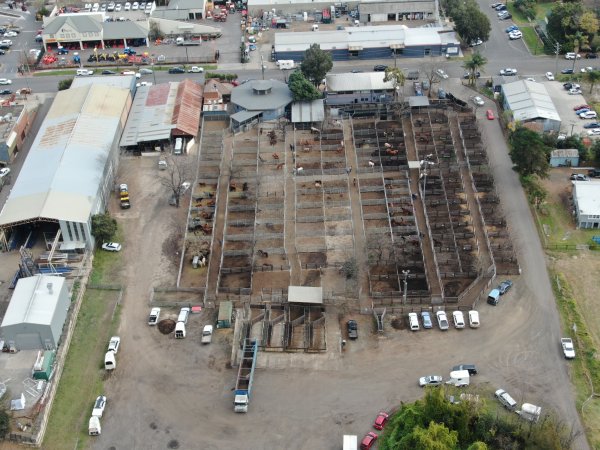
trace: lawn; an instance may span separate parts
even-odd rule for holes
[[[512,14],[513,18],[512,17],[513,22],[519,26],[524,25],[533,24],[523,14],[521,11],[514,6],[513,2],[507,4],[508,11]],[[535,5],[536,14],[535,21],[544,20],[547,15],[550,11],[554,3],[550,2],[551,3],[540,3]]]
[[[542,42],[539,38],[533,27],[525,26],[520,28],[523,35],[523,39],[532,55],[544,54],[544,47]]]
[[[42,76],[75,76],[77,70],[73,69],[64,69],[62,70],[53,70],[41,71],[37,71],[33,73],[33,76],[37,77]]]
[[[118,322],[118,314],[113,315],[119,291],[88,289],[85,294],[58,389],[54,402],[44,441],[43,448],[53,449],[66,448],[86,448],[88,439],[87,430],[88,422],[95,397],[103,393],[103,380],[105,373],[103,369],[103,356],[110,337]]]
[[[562,204],[558,203],[547,202],[546,204],[542,205],[538,211],[538,218],[542,228],[541,232],[544,234],[545,242],[552,248],[553,246],[586,244],[590,244],[593,236],[600,235],[600,230],[587,230],[577,229],[573,219]]]

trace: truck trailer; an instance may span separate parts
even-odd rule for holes
[[[241,359],[239,366],[235,390],[234,407],[234,411],[238,413],[244,413],[248,412],[248,407],[252,389],[253,378],[258,350],[258,346],[256,340],[245,339]]]
[[[527,403],[523,403],[520,411],[516,411],[521,417],[532,422],[537,422],[541,415],[541,407],[531,404]]]

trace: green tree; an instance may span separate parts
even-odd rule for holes
[[[399,443],[399,448],[415,450],[452,450],[458,448],[458,433],[455,431],[450,431],[445,425],[436,423],[431,421],[426,429],[419,426],[415,427],[410,434],[403,437]]]
[[[548,193],[541,183],[538,177],[534,175],[529,175],[520,177],[522,185],[527,195],[529,202],[537,208],[546,198]]]
[[[591,70],[593,71],[588,71],[584,74],[584,78],[590,85],[590,92],[591,94],[596,83],[600,82],[600,71],[598,70]]]
[[[288,85],[292,93],[293,99],[295,101],[310,101],[318,99],[322,97],[321,93],[304,75],[301,71],[296,70],[288,77]]]
[[[309,49],[305,52],[303,61],[300,68],[305,77],[309,80],[316,86],[318,86],[327,73],[332,69],[333,65],[332,58],[330,54],[320,49],[319,44],[312,44]]]
[[[396,68],[387,67],[385,71],[385,75],[383,81],[386,82],[392,82],[394,89],[394,94],[396,97],[399,93],[403,93],[403,87],[405,83],[405,76],[404,72],[400,69]]]
[[[479,39],[483,41],[488,41],[491,29],[491,25],[487,16],[482,12],[480,10],[477,4],[470,2],[461,8],[457,16],[453,18],[455,22],[455,28],[459,35],[460,35],[464,42],[468,44]]]
[[[0,440],[4,440],[10,431],[10,417],[8,413],[4,407],[0,408]]]
[[[155,41],[155,40],[164,38],[164,33],[161,31],[159,23],[156,21],[150,21],[149,32],[149,39]]]
[[[591,11],[587,11],[582,13],[579,21],[579,29],[583,32],[589,35],[593,35],[597,33],[599,28],[599,22],[597,17],[595,13]]]
[[[92,218],[92,228],[91,232],[96,240],[97,245],[101,245],[102,243],[111,241],[116,233],[117,229],[117,223],[115,219],[111,217],[107,211],[106,213],[94,215]]]
[[[548,157],[549,148],[545,146],[539,134],[526,128],[519,126],[510,134],[509,142],[511,147],[510,154],[512,160],[515,165],[516,171],[523,176],[535,174],[542,178],[546,178],[549,166]]]
[[[488,450],[488,447],[484,442],[478,441],[476,442],[475,442],[468,447],[467,450]]]
[[[595,140],[593,144],[592,145],[591,149],[590,149],[594,159],[596,160],[596,163],[600,163],[600,140]]]
[[[554,39],[558,40],[561,44],[562,51],[571,51],[573,50],[571,37],[575,35],[579,29],[579,19],[583,12],[582,4],[578,2],[570,3],[564,2],[562,3],[556,2],[552,8],[551,12],[548,18],[547,33]]]
[[[479,71],[483,71],[484,66],[487,64],[487,59],[478,52],[475,52],[470,58],[464,61],[463,67],[468,71],[469,75],[469,84],[474,84],[476,79],[476,73]]]
[[[66,90],[70,88],[74,79],[72,77],[71,79],[67,79],[61,80],[58,82],[58,89],[59,91]]]

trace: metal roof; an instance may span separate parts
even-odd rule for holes
[[[59,299],[59,295],[65,281],[64,277],[44,275],[36,275],[31,277],[21,278],[17,283],[3,320],[1,326],[3,327],[25,323],[32,324],[51,325]],[[51,288],[47,287],[51,283]]]
[[[71,85],[71,88],[75,88],[85,86],[92,84],[97,85],[103,85],[132,90],[136,83],[136,78],[132,75],[110,75],[108,76],[104,75],[100,77],[98,76],[75,77]]]
[[[455,35],[440,27],[408,28],[404,25],[384,25],[380,26],[348,27],[342,30],[333,30],[313,32],[275,32],[275,52],[304,51],[316,42],[324,50],[338,50],[352,47],[364,49],[397,46],[441,45],[442,43],[459,45]],[[444,39],[439,35],[444,32]]]
[[[308,101],[294,102],[292,105],[292,110],[291,119],[292,123],[322,122],[325,116],[324,105],[324,100],[322,99],[312,101]]]
[[[386,1],[382,2],[381,0],[361,0],[359,7],[360,13],[361,15],[365,14],[388,13],[400,10],[404,13],[417,12],[435,12],[436,2],[431,0],[417,1]]]
[[[577,208],[579,214],[592,215],[600,215],[600,181],[591,180],[593,181],[573,181],[574,189],[574,196],[576,200]]]
[[[148,22],[146,21],[135,22],[131,21],[126,22],[116,21],[111,22],[103,22],[103,39],[140,39],[148,37]]]
[[[502,85],[502,89],[505,99],[512,113],[515,120],[521,121],[537,119],[539,118],[548,119],[560,122],[560,117],[543,83],[525,80],[520,80]]]
[[[171,0],[168,4],[167,8],[171,10],[194,10],[205,11],[205,6],[206,0]]]
[[[180,82],[177,92],[172,121],[174,125],[174,134],[180,135],[182,134],[196,137],[198,133],[202,108],[202,85],[189,79]]]
[[[551,157],[559,158],[563,157],[564,158],[568,158],[579,157],[579,150],[575,149],[556,149],[551,151]]]
[[[418,107],[429,106],[429,100],[427,96],[412,96],[408,97],[409,106],[412,107]]]
[[[236,87],[232,90],[231,97],[231,102],[247,110],[260,110],[260,111],[277,109],[285,106],[292,102],[292,94],[287,84],[277,80],[253,80]]]
[[[384,72],[362,72],[360,73],[331,73],[326,75],[326,84],[328,92],[343,92],[364,91],[387,90],[394,90],[394,85],[392,81],[386,82],[383,81],[385,74]]]
[[[175,100],[179,82],[171,82],[149,86],[142,86],[138,88],[121,138],[120,147],[134,146],[141,142],[145,142],[170,139],[173,126],[172,117]]]
[[[263,112],[261,111],[248,111],[244,110],[236,113],[230,116],[231,119],[239,124],[241,124],[261,114]]]
[[[288,302],[293,303],[302,303],[321,304],[323,303],[322,292],[322,287],[293,286],[288,286]]]
[[[64,220],[78,222],[87,222],[95,204],[100,185],[104,182],[106,162],[111,151],[115,135],[120,130],[120,122],[127,113],[130,91],[109,86],[91,84],[58,92],[48,113],[39,130],[19,175],[0,214],[0,225],[7,225],[17,222],[41,218],[49,220]]]
[[[96,33],[102,31],[102,23],[96,20],[96,16],[88,15],[61,15],[46,23],[42,32],[45,35],[51,35],[55,34],[65,25],[72,27],[79,33],[92,32]]]

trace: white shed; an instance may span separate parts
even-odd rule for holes
[[[44,349],[54,349],[58,346],[70,303],[68,288],[64,278],[56,276],[41,275],[19,279],[0,328],[0,334],[6,343],[13,343],[18,350]]]

